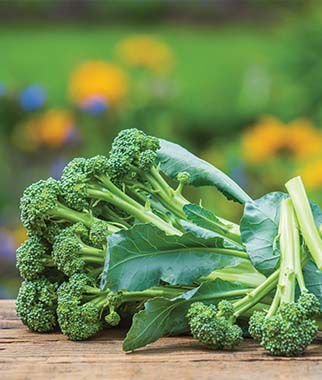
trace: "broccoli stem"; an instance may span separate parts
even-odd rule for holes
[[[89,214],[73,210],[58,202],[57,206],[53,209],[48,212],[49,216],[53,217],[54,218],[61,219],[75,223],[82,222],[86,227],[91,228],[94,222],[99,221],[101,220],[99,219],[98,219]],[[109,231],[111,234],[120,230],[121,229],[112,225],[109,225]]]
[[[236,319],[237,318],[259,302],[266,296],[276,287],[278,280],[280,270],[278,269],[272,274],[260,285],[256,288],[250,291],[245,297],[238,301],[234,303],[234,307],[235,311],[234,315]]]
[[[294,259],[297,254],[298,258],[300,254],[300,244],[299,235],[296,223],[296,219],[291,200],[287,199],[282,201],[280,207],[279,239],[280,249],[280,274],[278,283],[278,287],[280,295],[280,301],[281,305],[288,303],[293,302],[295,298],[295,261]]]
[[[112,204],[126,212],[132,215],[140,221],[145,223],[149,223],[154,225],[165,232],[171,235],[183,235],[180,231],[168,223],[164,221],[159,217],[150,211],[145,209],[142,205],[132,199],[122,192],[122,198],[118,194],[114,194],[108,191],[103,188],[99,188],[95,186],[91,185],[88,190],[88,195],[93,198],[102,200]],[[130,201],[126,201],[128,197]]]
[[[306,244],[317,266],[321,270],[322,268],[322,240],[320,236],[319,231],[315,223],[313,215],[306,192],[301,177],[296,177],[288,181],[285,185],[292,200],[293,206],[295,210],[300,229]]]

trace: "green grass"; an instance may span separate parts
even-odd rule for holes
[[[73,68],[83,61],[94,59],[115,60],[114,47],[119,40],[133,33],[151,33],[162,37],[174,50],[177,61],[175,77],[180,93],[178,109],[188,111],[192,119],[211,120],[216,114],[216,120],[225,122],[233,119],[240,110],[239,98],[243,77],[248,68],[255,65],[262,65],[269,69],[273,64],[273,57],[279,54],[282,44],[267,30],[245,26],[213,28],[161,26],[144,28],[121,27],[67,26],[57,26],[0,27],[1,65],[0,81],[9,86],[17,86],[22,83],[37,82],[47,87],[49,94],[49,102],[54,105],[63,105],[66,101],[66,85]]]

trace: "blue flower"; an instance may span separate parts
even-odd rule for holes
[[[12,236],[11,237],[8,233],[1,231],[0,232],[0,258],[2,259],[11,260],[15,260],[15,253],[16,247],[15,242]]]
[[[67,164],[67,161],[62,158],[58,158],[52,163],[50,171],[51,171],[51,176],[55,179],[60,179],[60,178],[62,174],[63,170]]]
[[[2,97],[5,93],[5,88],[4,84],[0,82],[0,97]]]
[[[108,105],[106,101],[106,100],[101,97],[97,96],[93,97],[92,97],[87,100],[86,101],[82,107],[82,109],[89,113],[89,114],[94,115],[94,116],[99,115],[106,111],[108,109]]]
[[[42,107],[45,103],[47,99],[47,97],[46,93],[44,89],[41,85],[34,84],[27,87],[20,93],[19,98],[20,106],[26,111],[33,111],[37,110]]]

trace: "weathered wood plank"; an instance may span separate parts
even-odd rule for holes
[[[0,379],[94,379],[104,376],[110,380],[117,379],[164,379],[168,377],[179,379],[212,379],[218,376],[223,380],[288,379],[292,377],[308,379],[322,379],[322,345],[318,342],[312,344],[306,354],[297,358],[275,358],[265,353],[254,341],[246,339],[238,350],[230,352],[220,351],[216,352],[206,349],[188,336],[176,338],[164,338],[146,348],[130,354],[125,354],[120,347],[126,331],[114,330],[104,331],[101,335],[91,341],[81,342],[70,342],[61,333],[45,334],[34,334],[28,331],[21,323],[16,316],[14,308],[14,301],[0,301]]]

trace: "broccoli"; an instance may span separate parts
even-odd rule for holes
[[[266,312],[255,312],[249,322],[249,330],[251,335],[256,339],[260,341],[261,345],[269,351],[272,355],[289,356],[295,356],[304,352],[306,348],[316,336],[318,330],[318,326],[314,318],[319,312],[320,306],[319,301],[316,296],[308,292],[303,279],[301,250],[299,233],[297,228],[296,219],[291,200],[289,199],[281,202],[279,233],[280,255],[280,271],[277,289],[274,298],[268,311]],[[295,295],[295,290],[297,284],[300,291],[300,295],[296,302]]]
[[[189,309],[187,316],[188,321],[193,337],[212,349],[232,348],[235,346],[240,344],[243,336],[243,331],[238,325],[234,324],[235,320],[234,315],[234,308],[232,303],[225,300],[219,302],[217,307],[214,305],[206,305],[200,302],[193,303]]]
[[[105,237],[105,247],[101,245],[101,249],[89,245],[89,236],[86,227],[79,223],[68,227],[61,231],[59,235],[55,238],[53,246],[53,259],[59,270],[60,270],[68,276],[71,276],[76,273],[85,271],[85,269],[90,270],[98,267],[100,273],[105,261],[106,239]],[[100,236],[106,236],[104,232]]]
[[[25,190],[21,199],[20,208],[21,206],[21,220],[24,226],[30,231],[40,236],[46,235],[47,233],[48,223],[52,229],[50,234],[52,239],[53,232],[57,230],[57,228],[53,228],[51,222],[54,220],[60,223],[72,223],[81,222],[89,228],[95,227],[95,223],[102,225],[103,221],[94,217],[89,213],[76,211],[64,205],[60,182],[50,178],[49,179],[40,181],[31,185]],[[109,234],[120,230],[121,229],[105,221],[106,230]]]
[[[313,318],[319,311],[319,301],[315,296],[307,291],[304,281],[301,266],[302,259],[300,253],[299,233],[297,229],[295,216],[291,201],[288,199],[281,202],[279,239],[280,243],[280,267],[263,282],[241,299],[231,302],[224,300],[218,304],[218,307],[195,304],[191,305],[187,317],[192,334],[202,342],[214,349],[227,347],[231,348],[239,343],[241,339],[241,331],[235,323],[238,318],[244,315],[277,287],[274,298],[267,313],[260,311],[255,311],[250,318],[249,325],[249,332],[256,339],[260,340],[261,344],[273,355],[294,356],[303,352],[316,335],[318,327]],[[297,302],[295,302],[295,287],[297,281],[301,294]]]
[[[182,195],[183,185],[188,184],[190,179],[189,173],[185,172],[179,173],[177,177],[180,186],[175,190],[170,187],[161,174],[157,162],[157,152],[160,148],[160,143],[158,138],[146,134],[142,131],[134,128],[124,130],[120,132],[113,142],[109,157],[109,173],[112,181],[116,183],[126,184],[128,188],[133,191],[150,195],[158,201],[171,213],[180,218],[186,218],[183,209],[184,205],[189,203]]]
[[[105,325],[114,326],[118,325],[120,321],[120,317],[117,311],[120,306],[127,303],[141,302],[153,297],[160,296],[171,298],[178,296],[187,290],[176,287],[155,287],[147,290],[134,292],[122,291],[114,293],[107,289],[103,291],[96,287],[95,280],[91,277],[85,274],[76,273],[72,276],[68,282],[64,282],[58,289],[58,306],[57,308],[58,322],[62,332],[71,340],[85,340],[97,334]]]
[[[63,195],[67,205],[72,208],[77,209],[90,208],[92,204],[98,201],[105,204],[111,208],[113,207],[120,211],[116,211],[117,218],[115,220],[110,213],[110,216],[114,222],[119,223],[122,219],[122,213],[125,213],[125,218],[129,218],[136,219],[142,222],[153,224],[162,230],[169,234],[181,235],[180,231],[172,225],[164,220],[153,212],[150,208],[146,207],[127,194],[122,187],[118,187],[112,180],[110,176],[111,171],[114,173],[115,168],[111,170],[111,162],[106,156],[96,156],[88,159],[82,158],[75,158],[64,169],[61,179],[61,187]]]
[[[30,235],[30,237],[18,248],[16,253],[17,263],[17,268],[24,279],[31,280],[35,279],[47,271],[55,267],[55,264],[51,256],[51,249],[49,244],[43,239],[39,237],[34,235]]]
[[[16,303],[16,307],[17,313],[22,322],[32,331],[41,333],[50,332],[54,330],[57,324],[56,312],[57,302],[57,293],[58,283],[53,283],[43,276],[34,280],[25,280],[22,284],[19,291]]]

